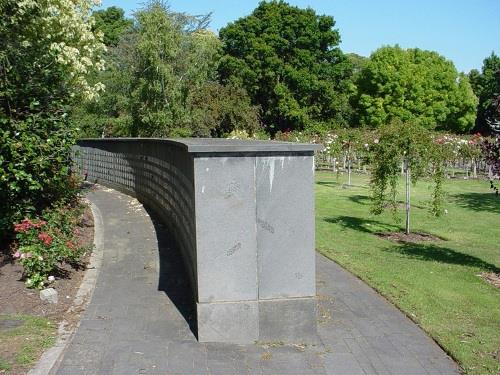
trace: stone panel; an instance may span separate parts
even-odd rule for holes
[[[268,156],[256,158],[257,230],[258,261],[259,273],[259,299],[301,297],[315,296],[314,226],[313,175],[313,156]]]
[[[196,158],[195,163],[196,218],[197,227],[196,237],[199,302],[224,301],[257,300],[257,257],[256,244],[255,203],[256,199],[254,177],[255,157],[241,157],[235,158],[221,157],[219,158]]]

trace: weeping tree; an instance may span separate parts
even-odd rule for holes
[[[397,197],[401,162],[404,166],[405,188],[405,233],[410,235],[411,185],[415,185],[418,180],[425,176],[432,176],[435,183],[431,201],[431,210],[436,216],[440,215],[443,198],[442,184],[444,173],[442,153],[435,143],[431,132],[414,122],[404,123],[400,121],[393,121],[388,125],[381,127],[379,131],[379,137],[373,148],[371,185],[373,205],[371,211],[376,215],[380,214],[388,207],[396,215],[398,204]]]

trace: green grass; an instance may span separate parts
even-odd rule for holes
[[[27,315],[0,315],[0,320],[18,320],[24,323],[20,326],[5,330],[0,330],[0,371],[7,374],[11,371],[29,368],[39,357],[44,350],[50,347],[55,343],[56,331],[54,324],[47,319],[39,317]]]
[[[467,374],[500,374],[500,291],[484,281],[478,274],[482,272],[500,272],[500,198],[493,196],[487,181],[459,180],[447,180],[444,187],[448,194],[446,207],[448,213],[439,218],[431,216],[427,209],[427,200],[431,192],[431,184],[425,181],[417,183],[412,192],[412,230],[434,234],[444,240],[414,244],[398,244],[379,237],[373,233],[403,230],[404,222],[396,223],[391,213],[375,216],[370,214],[370,193],[367,176],[353,175],[353,187],[343,188],[342,184],[346,178],[329,172],[318,172],[316,179],[316,247],[319,252],[332,259],[364,280],[397,306],[415,321],[439,343],[462,367]],[[402,211],[399,217],[404,218]]]

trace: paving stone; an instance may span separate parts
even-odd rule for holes
[[[179,252],[168,241],[168,235],[150,219],[142,206],[135,210],[129,210],[130,197],[108,189],[99,189],[89,194],[89,199],[100,208],[104,221],[105,245],[103,262],[92,299],[71,342],[65,351],[56,375],[111,375],[116,374],[223,375],[227,374],[318,375],[401,375],[438,375],[459,374],[457,366],[431,339],[403,314],[358,279],[334,263],[321,256],[317,255],[318,326],[319,344],[306,346],[287,346],[277,342],[242,345],[197,342],[195,334],[195,323],[192,318],[196,316],[186,276],[179,271],[183,267]]]

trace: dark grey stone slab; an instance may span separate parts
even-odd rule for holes
[[[254,169],[255,158],[247,157],[240,158],[198,158],[195,162],[195,186],[197,206],[196,215],[197,229],[196,233],[197,249],[198,303],[211,302],[257,300],[258,296],[257,283],[257,252],[255,224],[255,205],[256,199]]]
[[[318,284],[318,333],[320,341],[312,345],[285,345],[277,340],[244,345],[198,342],[192,331],[197,332],[190,319],[196,310],[184,296],[189,294],[188,277],[178,270],[183,268],[179,253],[159,234],[152,249],[138,252],[136,246],[129,246],[124,242],[108,242],[104,250],[104,259],[93,298],[72,341],[65,351],[60,364],[52,373],[77,375],[144,374],[212,375],[217,374],[271,374],[275,375],[334,374],[346,375],[459,374],[456,364],[410,320],[370,289],[360,284],[359,280],[334,263],[321,256],[317,256]],[[128,197],[111,190],[98,190],[88,196],[99,208],[103,216],[105,235],[134,228],[137,243],[156,237],[154,223],[149,220],[146,211],[141,207],[128,213],[128,205],[134,202]],[[280,324],[279,319],[301,326],[300,315],[305,310],[312,309],[311,300],[300,308],[285,300],[276,305],[271,301],[258,302],[263,316],[270,319],[257,325]],[[248,321],[241,320],[238,328],[245,331]],[[290,334],[286,330],[269,336],[282,335],[286,338]],[[355,314],[358,307],[370,314]],[[222,331],[227,330],[229,325],[219,322]],[[119,220],[125,215],[129,215],[126,223]],[[140,262],[140,267],[134,266],[134,261]],[[113,303],[120,300],[121,306]]]
[[[198,316],[198,337],[201,342],[220,342],[242,344],[253,343],[259,339],[259,306],[257,301],[242,301],[240,302],[202,303],[197,304]]]
[[[157,138],[107,138],[105,139],[80,139],[79,144],[84,145],[98,143],[119,143],[123,144],[141,142],[148,144],[162,144],[176,146],[182,148],[191,153],[214,153],[269,152],[311,152],[322,149],[323,145],[272,141],[254,140],[224,139],[210,138],[181,138],[177,139]]]
[[[273,299],[299,297],[311,297],[315,295],[314,217],[313,184],[313,157],[302,156],[292,157],[280,156],[256,157],[256,194],[257,236],[259,276],[259,299]]]
[[[293,299],[270,300],[268,301],[262,300],[259,303],[259,340],[263,342],[276,341],[280,341],[285,343],[308,344],[315,344],[319,342],[319,338],[317,333],[316,308],[317,303],[315,298],[297,298]]]

